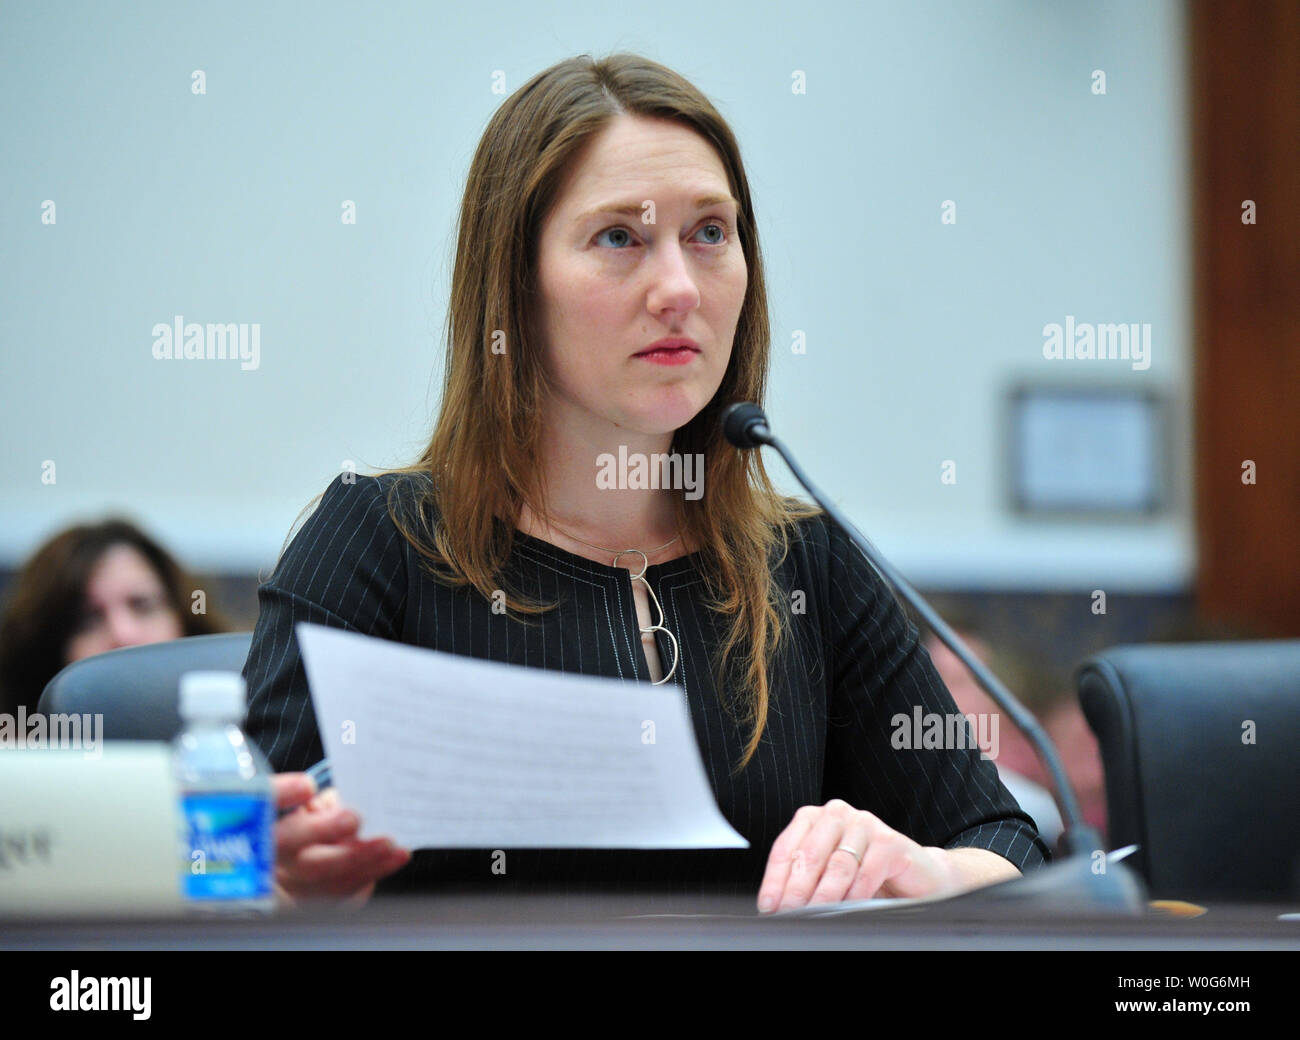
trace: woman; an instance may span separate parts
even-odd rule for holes
[[[4,712],[15,713],[20,705],[34,713],[46,683],[68,663],[113,649],[224,631],[224,622],[212,612],[193,613],[190,600],[195,585],[165,549],[136,526],[119,518],[67,528],[43,544],[22,568],[0,627],[0,682]]]
[[[956,710],[896,601],[841,533],[819,511],[776,495],[756,453],[739,453],[722,439],[717,418],[728,402],[763,399],[769,344],[764,277],[750,193],[733,134],[705,97],[676,73],[634,55],[565,60],[519,89],[492,117],[471,166],[461,213],[442,409],[430,443],[416,466],[332,484],[259,593],[261,610],[245,672],[250,686],[249,730],[279,771],[303,770],[323,754],[291,626],[302,619],[473,656],[577,672],[675,683],[687,700],[718,805],[753,847],[748,850],[508,850],[504,879],[488,850],[400,850],[381,840],[359,841],[357,817],[295,775],[277,778],[281,805],[308,805],[278,825],[279,878],[284,894],[366,897],[382,877],[385,889],[473,884],[722,887],[757,894],[761,910],[881,894],[922,895],[1012,878],[1046,857],[1035,830],[977,751],[895,751],[887,720],[918,705],[938,713]],[[608,481],[610,459],[652,460],[664,455],[702,465],[702,489]]]

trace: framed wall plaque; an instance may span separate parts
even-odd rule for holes
[[[1009,391],[1007,413],[1009,490],[1013,510],[1024,515],[1132,517],[1147,517],[1165,510],[1168,498],[1169,446],[1164,403],[1160,395],[1149,389],[1098,386],[1020,385]]]

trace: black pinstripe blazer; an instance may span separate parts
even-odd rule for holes
[[[927,846],[989,848],[1024,870],[1043,863],[1048,853],[1035,828],[978,750],[896,749],[891,743],[895,716],[958,710],[893,594],[851,543],[823,514],[801,522],[799,538],[775,571],[790,603],[801,590],[804,612],[793,614],[794,637],[774,671],[767,725],[761,745],[746,769],[735,775],[748,731],[721,704],[710,656],[723,638],[722,621],[703,606],[698,553],[649,567],[647,574],[681,647],[675,683],[689,706],[705,768],[723,815],[752,843],[750,850],[504,850],[504,875],[494,850],[422,850],[380,890],[440,886],[757,892],[770,847],[800,806],[841,798]],[[244,673],[250,691],[247,730],[279,772],[306,769],[324,755],[292,625],[303,620],[492,661],[649,682],[628,571],[586,559],[519,532],[502,586],[560,606],[521,625],[471,588],[452,589],[433,580],[388,515],[388,492],[401,510],[414,510],[421,478],[388,475],[334,480],[259,592],[259,615]],[[671,644],[658,634],[661,661],[671,662]]]

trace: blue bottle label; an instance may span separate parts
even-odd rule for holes
[[[255,794],[197,793],[182,795],[182,810],[186,835],[182,886],[185,897],[195,901],[218,901],[267,897],[272,891],[274,858],[272,806],[269,798]]]

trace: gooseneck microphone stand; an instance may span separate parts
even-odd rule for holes
[[[727,441],[743,451],[768,446],[776,450],[811,497],[838,524],[881,577],[923,618],[943,643],[968,667],[978,682],[1030,741],[1052,776],[1064,823],[1058,850],[1064,857],[1019,879],[978,889],[948,901],[1013,903],[1048,912],[1095,914],[1140,913],[1146,908],[1146,895],[1140,879],[1122,862],[1108,862],[1099,834],[1084,821],[1074,792],[1057,752],[1037,720],[969,649],[943,619],[808,477],[785,444],[772,434],[764,411],[755,404],[743,402],[727,406],[720,418]]]

